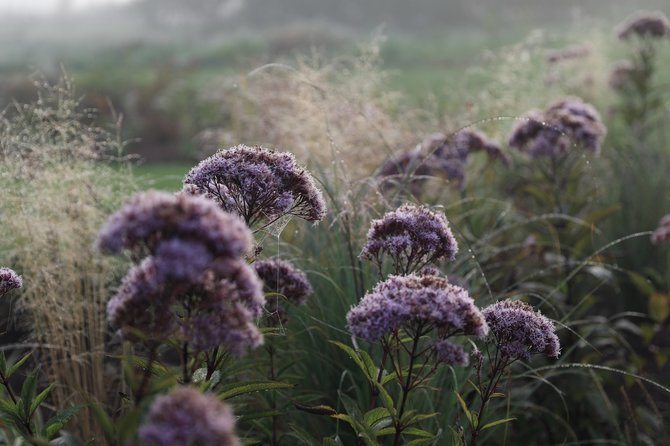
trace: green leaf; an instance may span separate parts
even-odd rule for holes
[[[353,419],[350,415],[341,413],[331,415],[332,419],[333,418],[344,421],[353,426],[355,424]]]
[[[52,388],[52,385],[50,385],[46,388],[36,396],[30,405],[28,416],[29,417],[33,414],[46,398],[49,394]]]
[[[501,419],[488,423],[481,428],[482,431],[495,426],[506,423],[517,419],[515,418],[503,418],[505,419]]]
[[[324,437],[323,440],[322,446],[343,446],[341,440],[340,441],[338,436],[335,440],[329,437]]]
[[[393,426],[389,427],[387,427],[378,431],[377,431],[376,435],[379,436],[388,435],[392,435],[396,433],[396,428]]]
[[[309,406],[294,402],[293,404],[296,409],[306,412],[319,415],[328,415],[328,416],[332,415],[337,414],[336,410],[330,406],[326,405],[319,405]]]
[[[25,355],[18,361],[15,364],[8,368],[6,375],[5,373],[5,378],[8,379],[32,356],[32,352],[30,352]]]
[[[432,437],[430,438],[420,438],[412,440],[406,443],[405,442],[405,446],[420,446],[433,444],[436,440]]]
[[[329,342],[335,345],[349,355],[359,367],[367,376],[367,368],[363,361],[354,349],[340,342],[336,341],[331,341]]]
[[[225,386],[220,390],[218,394],[220,398],[227,399],[246,394],[264,391],[283,389],[291,388],[295,386],[292,384],[273,381],[255,381],[251,382],[247,382],[239,384],[238,383]]]
[[[30,416],[29,412],[36,394],[37,379],[38,369],[34,369],[26,378],[23,384],[21,392],[22,414],[27,420]]]
[[[436,412],[428,414],[417,414],[409,412],[404,416],[402,421],[401,419],[401,423],[406,426],[428,419],[433,418],[440,414]]]
[[[380,408],[375,408],[369,411],[365,414],[363,418],[364,422],[367,426],[372,427],[382,420],[390,417],[390,413],[387,408],[382,407],[378,407]]]
[[[425,438],[433,438],[434,436],[432,433],[422,429],[416,428],[407,428],[402,431],[403,435],[410,435],[417,436]]]
[[[6,357],[4,351],[5,350],[1,351],[0,352],[0,372],[2,372],[2,374],[6,376]]]
[[[396,379],[397,375],[397,373],[395,372],[394,372],[384,375],[381,381],[381,384],[384,385],[393,380]]]
[[[367,377],[371,382],[376,381],[378,376],[379,370],[372,359],[368,353],[360,349],[357,353],[358,353],[364,365],[364,371]]]
[[[656,292],[656,289],[650,280],[642,275],[635,272],[630,271],[628,274],[629,278],[638,290],[639,291],[647,296],[651,295]]]
[[[108,443],[113,444],[117,444],[116,437],[116,428],[111,418],[101,406],[101,405],[92,399],[93,398],[88,397],[87,399],[89,402],[88,406],[97,422],[101,427]]]
[[[463,399],[458,392],[454,392],[463,410],[468,421],[472,427],[475,427],[474,418],[472,414],[468,408],[467,405]]]
[[[347,414],[351,416],[354,420],[359,421],[363,421],[363,415],[356,401],[354,400],[344,393],[340,391],[338,391],[339,398],[343,405],[345,409]]]
[[[481,391],[477,385],[471,380],[467,380],[467,381],[474,389],[479,395],[481,395]]]
[[[53,439],[56,434],[60,431],[69,420],[73,416],[80,410],[87,406],[83,404],[79,404],[65,409],[60,411],[55,416],[48,420],[45,426],[44,430],[45,434],[48,439]]]

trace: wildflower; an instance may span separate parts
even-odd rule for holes
[[[3,266],[0,270],[0,296],[2,296],[14,289],[21,288],[23,284],[22,279],[16,272],[11,269]]]
[[[670,242],[670,214],[666,214],[660,221],[656,230],[651,234],[651,240],[653,244],[659,244],[666,243]]]
[[[264,284],[264,291],[267,293],[273,293],[282,297],[292,304],[296,305],[300,305],[304,304],[313,291],[305,273],[295,267],[289,262],[281,260],[267,260],[254,263],[253,267]],[[275,326],[286,322],[286,310],[285,306],[281,304],[278,296],[270,300],[274,305],[269,309],[270,313],[267,319],[268,325]]]
[[[242,445],[234,432],[235,419],[228,405],[217,399],[214,395],[204,394],[192,387],[179,387],[166,395],[160,396],[154,400],[144,421],[139,430],[139,437],[141,446],[237,446]]]
[[[236,257],[250,252],[252,245],[251,233],[245,224],[236,216],[222,211],[212,202],[204,198],[183,194],[173,194],[152,191],[134,196],[124,203],[120,210],[110,217],[99,233],[96,243],[99,249],[106,253],[119,253],[125,248],[140,255],[155,254],[159,251],[169,252],[171,256],[182,255],[185,262],[194,261],[195,246],[188,243],[199,243],[214,257]],[[185,243],[170,242],[169,246],[162,245],[167,240],[181,239]]]
[[[267,225],[286,215],[296,216],[311,222],[320,221],[325,215],[326,209],[324,200],[311,175],[303,168],[298,166],[294,156],[287,152],[276,152],[260,147],[251,147],[239,145],[226,150],[221,151],[202,161],[187,174],[184,180],[184,191],[191,194],[196,193],[216,201],[223,210],[239,214],[250,227],[262,222]]]
[[[349,311],[347,317],[348,327],[351,333],[370,342],[377,341],[387,333],[416,324],[437,329],[441,338],[445,338],[458,332],[468,335],[483,337],[487,335],[488,329],[485,319],[465,290],[449,283],[446,278],[429,275],[425,276],[410,275],[406,276],[391,276],[385,281],[380,283]]]
[[[597,111],[590,105],[575,97],[568,97],[551,105],[548,109],[543,112],[536,110],[529,111],[519,123],[514,127],[508,141],[509,145],[527,153],[533,158],[537,158],[546,156],[555,157],[568,152],[571,146],[576,145],[589,151],[598,157],[606,130]]]
[[[118,328],[124,339],[135,340],[139,337],[158,340],[165,339],[179,329],[182,337],[196,350],[204,350],[222,345],[231,353],[241,354],[262,344],[262,337],[253,322],[260,315],[265,302],[260,281],[251,267],[240,259],[230,259],[217,263],[214,269],[204,274],[200,282],[172,282],[165,280],[156,264],[156,259],[149,257],[139,265],[132,268],[122,282],[117,293],[108,304],[108,318],[111,325]]]
[[[252,349],[256,348],[263,344],[263,338],[259,330],[254,324],[253,314],[248,308],[238,302],[227,300],[225,296],[219,295],[219,299],[206,299],[196,306],[193,315],[184,319],[181,325],[181,332],[184,338],[188,340],[190,346],[197,351],[204,351],[222,345],[226,348],[226,351],[237,355],[241,355]]]
[[[379,169],[377,175],[379,177],[385,179],[383,186],[389,185],[389,178],[397,179],[397,183],[403,184],[405,181],[409,187],[411,194],[418,197],[421,193],[421,189],[427,178],[436,175],[435,169],[430,157],[425,156],[418,147],[409,151],[402,152],[385,161]]]
[[[656,12],[650,13],[641,11],[636,13],[624,21],[618,28],[618,36],[620,39],[627,40],[633,37],[644,38],[654,38],[658,39],[670,36],[670,23],[665,15],[661,12]]]
[[[497,160],[507,165],[510,161],[497,142],[489,138],[481,132],[470,129],[461,129],[449,137],[442,133],[435,133],[428,136],[414,149],[406,152],[402,152],[384,163],[379,171],[378,176],[387,177],[394,175],[405,175],[409,178],[412,193],[417,196],[426,177],[440,175],[462,188],[465,182],[466,164],[470,154],[475,152],[484,151],[491,160]]]
[[[542,353],[549,357],[557,358],[560,354],[560,344],[558,338],[554,332],[554,327],[551,321],[526,303],[521,301],[503,300],[491,305],[482,311],[498,346],[502,354],[506,357],[513,360],[518,359],[529,360],[531,353]]]
[[[466,366],[469,361],[468,355],[462,347],[445,339],[437,340],[433,345],[433,349],[435,350],[438,361],[451,365],[457,365]]]
[[[431,135],[422,142],[421,146],[426,156],[432,156],[431,161],[435,169],[444,173],[446,177],[462,187],[464,183],[466,164],[471,154],[482,151],[486,153],[491,160],[499,160],[507,165],[508,159],[497,142],[489,138],[480,131],[466,128],[458,131],[449,137],[439,133]]]
[[[127,248],[139,255],[149,254],[140,264],[132,268],[123,280],[116,295],[108,302],[108,317],[111,325],[119,329],[122,337],[129,340],[143,339],[164,340],[177,333],[192,349],[203,350],[222,345],[230,352],[240,354],[263,343],[262,336],[253,322],[261,315],[265,301],[260,280],[253,269],[240,256],[250,251],[252,233],[239,217],[225,212],[209,199],[182,194],[176,195],[152,192],[135,196],[110,218],[98,237],[98,245],[103,251],[114,252]]]
[[[638,66],[628,61],[620,61],[613,66],[608,82],[611,89],[618,91],[624,91],[630,89],[634,84],[636,79],[640,79],[644,74]]]
[[[366,259],[375,260],[380,267],[385,255],[391,258],[396,268],[396,272],[410,273],[413,269],[430,263],[434,263],[444,258],[453,260],[458,250],[458,245],[450,230],[448,222],[444,215],[433,211],[427,208],[406,204],[391,212],[386,213],[382,219],[373,220],[367,235],[367,239],[360,256]]]
[[[110,325],[118,329],[123,338],[129,340],[135,340],[139,337],[156,340],[165,339],[176,330],[177,321],[170,308],[174,301],[174,295],[161,279],[153,259],[147,258],[140,264],[131,268],[123,280],[116,293],[108,303],[107,308],[107,314]]]
[[[590,54],[590,48],[583,46],[570,46],[564,48],[548,51],[545,56],[545,60],[549,63],[556,63],[562,61],[569,60],[582,59],[586,57]]]

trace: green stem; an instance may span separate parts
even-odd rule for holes
[[[410,356],[409,368],[405,382],[402,388],[402,398],[396,423],[396,431],[393,444],[395,446],[399,446],[402,432],[404,428],[401,421],[403,416],[408,396],[411,389],[412,380],[411,381],[416,352],[420,338],[422,334],[421,327],[418,327],[416,331]]]
[[[276,376],[274,356],[274,348],[271,342],[270,342],[268,347],[269,361],[270,366],[269,375],[270,380],[275,380]],[[272,437],[271,446],[278,446],[278,423],[279,421],[277,416],[273,414],[272,417]],[[275,412],[277,407],[276,396],[275,390],[274,392],[273,390],[271,400],[271,407],[273,412]]]

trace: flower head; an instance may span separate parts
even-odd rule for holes
[[[180,387],[172,390],[169,394],[157,397],[153,402],[146,417],[139,430],[139,438],[141,446],[240,446],[240,442],[234,431],[235,419],[229,407],[213,395],[203,393],[191,387]]]
[[[531,353],[542,353],[549,357],[557,358],[560,354],[560,344],[558,338],[554,332],[554,326],[551,321],[526,303],[521,301],[503,300],[491,305],[482,311],[502,354],[511,359],[518,359],[529,360]]]
[[[420,146],[424,156],[431,158],[430,163],[436,171],[443,173],[445,177],[457,183],[460,188],[464,186],[466,165],[470,155],[477,152],[485,152],[490,160],[498,160],[507,165],[508,159],[497,142],[489,138],[483,132],[468,128],[460,130],[449,136],[439,133],[431,135],[424,140]]]
[[[261,314],[265,302],[260,281],[254,270],[240,256],[250,251],[252,233],[241,219],[220,209],[214,202],[205,198],[181,194],[175,195],[153,192],[134,197],[109,219],[98,238],[98,245],[103,251],[118,252],[125,248],[130,249],[138,255],[149,254],[143,261],[128,272],[116,294],[108,303],[108,318],[112,326],[117,327],[124,339],[133,340],[139,339],[162,340],[177,334],[195,350],[203,350],[222,345],[230,352],[240,354],[261,344],[263,339],[254,322]]]
[[[670,36],[670,23],[665,15],[661,12],[655,12],[651,13],[642,11],[636,13],[624,21],[618,28],[618,36],[620,39],[627,40],[633,37],[644,38],[654,38],[658,39]]]
[[[261,222],[268,224],[285,215],[297,216],[311,222],[320,221],[325,215],[326,209],[322,194],[316,186],[313,177],[303,168],[298,166],[294,156],[287,152],[276,152],[260,147],[251,147],[240,145],[221,151],[202,161],[187,174],[184,180],[184,191],[193,194],[200,194],[216,201],[224,210],[238,214],[251,226]]]
[[[269,299],[270,308],[266,309],[270,312],[267,318],[268,325],[275,326],[285,323],[287,311],[284,304],[280,300],[280,296],[293,305],[302,305],[307,301],[308,297],[312,295],[313,290],[304,272],[298,269],[292,263],[282,260],[265,260],[254,263],[253,267],[264,284],[264,291],[267,293],[273,293],[278,296],[274,296]]]
[[[533,158],[537,158],[546,156],[555,157],[568,152],[573,145],[583,148],[598,156],[606,130],[597,111],[590,105],[575,97],[569,97],[551,105],[544,113],[537,110],[530,110],[519,123],[514,127],[508,141],[509,145],[527,153]]]
[[[168,282],[161,274],[155,258],[148,257],[139,265],[132,268],[124,279],[115,296],[109,301],[107,311],[110,324],[118,329],[124,339],[134,340],[140,337],[162,341],[178,330],[183,338],[196,350],[204,350],[222,345],[231,353],[241,354],[262,344],[262,336],[253,322],[260,316],[265,300],[262,293],[262,285],[252,268],[240,259],[230,259],[218,262],[213,269],[204,274],[199,282]],[[188,314],[184,314],[183,308],[189,308]]]
[[[347,313],[348,327],[351,333],[370,342],[374,342],[390,332],[416,324],[437,328],[443,339],[456,332],[481,337],[488,335],[488,327],[483,316],[465,290],[449,283],[446,278],[429,275],[423,276],[410,275],[406,276],[391,276],[385,281],[380,283]]]
[[[444,215],[433,211],[427,208],[406,204],[391,212],[386,213],[382,219],[373,220],[367,235],[367,240],[360,255],[365,259],[374,260],[381,264],[384,256],[390,256],[398,272],[409,273],[414,268],[439,261],[444,258],[453,260],[458,250],[458,245],[450,230],[448,222]]]
[[[265,260],[254,263],[253,267],[264,284],[264,291],[278,294],[284,297],[290,302],[295,305],[300,305],[304,304],[313,291],[305,273],[295,267],[292,263],[282,260]]]
[[[0,297],[12,290],[20,288],[24,285],[21,277],[15,271],[11,269],[3,266],[0,270]]]
[[[166,338],[177,329],[177,319],[170,309],[174,301],[174,295],[161,279],[160,275],[152,258],[148,258],[136,266],[132,267],[124,278],[115,295],[109,301],[107,307],[107,316],[110,323],[113,327],[117,328],[124,339],[134,340],[141,336],[148,339],[161,340]]]
[[[440,339],[433,344],[433,349],[435,350],[438,362],[443,362],[450,365],[457,365],[466,366],[469,361],[468,355],[462,347],[446,339]]]
[[[464,186],[467,162],[470,155],[475,152],[484,151],[491,160],[498,160],[507,165],[509,161],[497,142],[489,138],[481,132],[471,129],[462,129],[449,136],[442,133],[429,134],[417,147],[409,151],[402,152],[388,160],[379,169],[378,176],[382,177],[397,176],[407,177],[410,182],[412,194],[419,196],[420,188],[427,177],[436,176],[441,176],[461,188]]]
[[[211,201],[204,198],[183,194],[173,194],[152,191],[140,194],[131,198],[114,214],[110,217],[100,232],[96,243],[101,251],[109,253],[119,253],[125,248],[140,254],[153,254],[162,249],[174,256],[181,255],[186,256],[179,261],[189,262],[194,260],[195,250],[205,249],[214,257],[224,256],[233,257],[245,254],[251,251],[252,237],[248,228],[237,216],[224,212]],[[201,244],[203,248],[193,248],[196,243]],[[168,240],[171,246],[161,245]],[[174,242],[175,238],[185,242]]]
[[[660,221],[656,229],[651,236],[651,240],[653,244],[659,244],[666,243],[670,242],[670,214],[666,214]]]

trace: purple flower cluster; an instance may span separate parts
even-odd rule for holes
[[[440,339],[433,344],[433,348],[436,353],[437,361],[452,365],[466,366],[469,361],[468,355],[462,347],[446,339]]]
[[[556,157],[568,152],[571,147],[576,146],[585,149],[598,156],[600,151],[601,145],[606,133],[606,128],[594,107],[575,97],[569,97],[551,105],[548,109],[543,112],[536,110],[529,111],[513,129],[508,142],[510,146],[525,152],[534,158],[545,157]]]
[[[526,303],[521,301],[502,300],[482,310],[489,327],[502,354],[506,357],[513,360],[519,359],[528,360],[532,353],[542,353],[549,357],[557,358],[560,354],[560,345],[559,340],[554,331],[554,326],[551,321]]]
[[[618,36],[620,39],[627,40],[634,37],[643,38],[653,38],[657,39],[670,37],[670,23],[667,18],[663,13],[659,12],[650,13],[646,12],[638,12],[623,22],[618,28]]]
[[[656,230],[652,233],[651,238],[652,243],[655,244],[670,243],[670,214],[666,214],[660,221]]]
[[[157,397],[153,402],[147,415],[139,430],[139,437],[141,446],[240,446],[241,444],[234,432],[235,419],[228,405],[219,400],[213,395],[204,394],[194,388],[186,387],[181,387],[172,390],[169,394]]]
[[[277,326],[286,322],[286,308],[280,301],[279,296],[283,297],[290,303],[294,305],[300,305],[304,304],[314,291],[305,273],[297,268],[288,261],[280,260],[265,260],[254,263],[253,267],[264,284],[264,291],[267,293],[272,293],[276,295],[270,299],[273,304],[265,308],[270,312],[266,319],[269,326]]]
[[[409,204],[405,204],[394,211],[386,213],[382,219],[373,220],[369,229],[366,242],[361,253],[361,257],[375,262],[381,267],[385,255],[390,257],[395,267],[396,273],[408,273],[419,267],[436,262],[444,258],[453,260],[458,250],[458,245],[449,227],[448,221],[443,214],[435,212],[426,207],[419,207]]]
[[[112,326],[117,327],[124,338],[130,340],[142,339],[163,340],[176,333],[197,351],[224,345],[229,352],[240,354],[263,343],[262,337],[253,322],[261,315],[264,302],[261,283],[255,272],[241,257],[250,251],[252,237],[248,228],[237,216],[224,212],[213,202],[204,198],[180,194],[149,192],[131,198],[111,217],[101,231],[97,243],[103,251],[119,253],[123,248],[130,249],[136,256],[149,255],[128,272],[116,294],[108,303],[108,317]]]
[[[482,314],[464,289],[450,284],[446,278],[429,275],[422,276],[410,275],[406,276],[391,276],[385,281],[380,283],[346,314],[348,327],[351,333],[370,342],[374,342],[391,332],[414,325],[437,328],[442,339],[456,333],[483,337],[488,334],[488,326]],[[443,352],[448,347],[441,346]]]
[[[11,269],[3,266],[0,270],[0,297],[6,294],[11,290],[21,288],[23,285],[22,278],[15,271]]]
[[[464,185],[467,161],[471,153],[484,151],[491,160],[498,160],[506,165],[510,162],[498,143],[488,137],[481,132],[470,129],[463,129],[449,136],[439,133],[432,134],[427,137],[413,150],[400,153],[384,163],[378,172],[378,176],[386,178],[393,175],[416,176],[416,178],[412,178],[412,194],[419,189],[426,177],[435,176],[442,176],[460,187]]]
[[[260,147],[251,147],[239,145],[226,150],[221,151],[202,161],[187,174],[184,180],[184,191],[190,194],[201,195],[214,200],[225,210],[240,215],[251,228],[259,223],[270,224],[285,215],[297,216],[311,222],[320,221],[325,216],[326,210],[325,202],[311,175],[303,168],[298,165],[293,154],[286,152],[276,152]]]
[[[140,256],[148,254],[155,255],[165,241],[172,245],[161,248],[169,251],[174,255],[184,256],[184,261],[195,261],[193,249],[201,249],[174,244],[173,240],[177,239],[200,244],[214,256],[234,257],[250,253],[252,246],[252,237],[246,225],[236,216],[222,211],[209,200],[184,194],[174,194],[152,191],[131,197],[120,209],[110,217],[98,235],[97,246],[103,253],[118,254],[124,249],[128,249]]]

